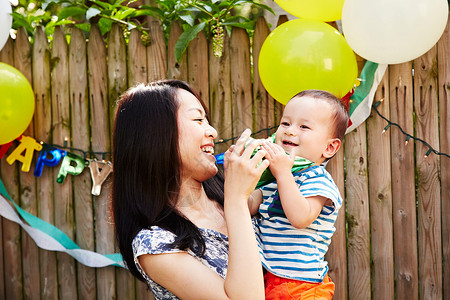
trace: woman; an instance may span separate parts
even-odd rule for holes
[[[114,153],[113,210],[118,244],[126,264],[133,275],[147,283],[157,299],[264,299],[263,276],[255,237],[247,204],[247,200],[264,169],[268,167],[268,161],[260,163],[265,153],[261,150],[251,159],[251,154],[258,145],[258,140],[243,149],[250,134],[250,130],[245,130],[238,142],[225,153],[225,182],[215,163],[213,152],[213,141],[218,133],[209,124],[204,103],[186,83],[174,80],[166,80],[138,86],[124,93],[118,103],[114,133]]]

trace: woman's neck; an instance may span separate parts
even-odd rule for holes
[[[176,207],[180,213],[181,213],[198,227],[212,229],[227,235],[227,232],[223,209],[220,204],[215,201],[208,198],[204,189],[201,183],[193,182],[185,182],[182,183]]]
[[[204,207],[205,203],[208,199],[205,191],[204,190],[203,186],[200,182],[194,181],[186,181],[186,180],[182,182],[177,203],[177,208],[182,210],[183,208],[188,207],[192,209],[197,208],[195,209],[200,209]]]

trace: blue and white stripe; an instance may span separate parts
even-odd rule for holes
[[[324,206],[318,218],[310,225],[303,229],[298,229],[292,226],[284,214],[278,195],[276,182],[268,184],[261,189],[263,193],[263,202],[260,206],[259,211],[261,218],[255,220],[255,229],[257,233],[257,239],[260,250],[262,262],[265,268],[277,276],[311,282],[321,282],[328,270],[327,262],[323,258],[328,249],[332,236],[335,231],[334,224],[338,215],[338,211],[342,205],[342,199],[337,187],[330,175],[323,166],[314,166],[294,174],[295,180],[302,195],[306,197],[321,196],[332,200],[333,206]]]

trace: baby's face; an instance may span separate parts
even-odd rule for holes
[[[276,133],[275,139],[275,143],[281,146],[288,153],[294,152],[294,154],[320,164],[325,160],[324,153],[331,138],[330,129],[332,110],[331,106],[326,102],[322,100],[312,98],[308,96],[298,98],[294,98],[288,102],[284,110],[280,125]]]

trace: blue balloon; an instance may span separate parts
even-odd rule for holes
[[[224,158],[224,154],[226,153],[222,153],[215,155],[217,165],[218,164],[223,164]]]

